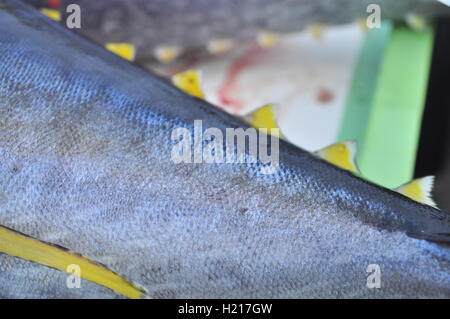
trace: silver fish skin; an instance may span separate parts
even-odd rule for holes
[[[147,289],[150,298],[422,298],[450,298],[450,214],[415,202],[392,191],[376,186],[335,167],[288,143],[280,140],[280,167],[276,174],[261,174],[262,163],[244,164],[173,164],[170,155],[174,144],[170,135],[174,128],[183,127],[192,131],[194,120],[203,120],[203,128],[247,128],[246,124],[203,101],[186,95],[166,82],[123,60],[39,14],[32,8],[19,1],[0,0],[0,224],[33,237],[75,251],[103,264]],[[83,281],[80,289],[67,289],[65,273],[0,253],[0,296],[4,298],[92,298],[115,298],[120,296],[105,288]],[[381,272],[381,288],[367,288],[367,268],[372,263],[378,265]]]
[[[81,29],[74,29],[100,44],[119,42],[131,43],[137,47],[137,59],[145,60],[153,57],[155,49],[159,47],[176,47],[187,52],[202,51],[210,40],[229,39],[240,41],[255,40],[261,32],[287,33],[301,30],[313,24],[333,25],[353,22],[360,18],[368,18],[367,8],[371,4],[379,4],[382,19],[404,20],[407,13],[416,13],[428,18],[441,15],[450,15],[450,9],[436,0],[270,0],[149,0],[62,0],[60,10],[64,13],[68,4],[78,4],[81,9]],[[38,7],[46,7],[47,0],[28,0]]]

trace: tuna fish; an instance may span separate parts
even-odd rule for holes
[[[214,138],[199,143],[206,147],[230,129],[250,129],[245,123],[195,97],[186,94],[166,81],[154,76],[60,26],[18,0],[0,0],[0,226],[0,296],[6,298],[117,298],[121,296],[159,298],[337,298],[450,297],[450,214],[412,200],[400,193],[376,186],[274,136],[258,135],[258,142],[279,152],[277,170],[267,171],[268,163],[247,148],[233,147],[231,151],[242,151],[246,160],[241,163],[203,163],[196,144],[189,160],[175,163],[173,154],[183,140],[215,128]],[[431,179],[424,179],[402,187],[418,193]],[[182,137],[173,133],[187,131],[189,135]]]
[[[164,62],[169,62],[184,52],[206,48],[213,54],[221,53],[231,48],[234,42],[256,40],[263,46],[271,46],[276,40],[277,34],[297,31],[309,27],[315,36],[319,35],[323,26],[353,22],[361,19],[365,21],[374,11],[373,4],[379,5],[381,18],[399,20],[416,21],[418,16],[426,18],[438,15],[450,15],[450,10],[436,0],[271,0],[171,0],[126,0],[62,0],[58,1],[36,0],[28,0],[38,7],[43,8],[51,7],[60,11],[49,14],[55,18],[62,15],[64,21],[75,11],[69,10],[70,14],[66,12],[69,4],[79,4],[81,11],[81,28],[76,30],[103,45],[128,44],[135,49],[139,60],[155,57]]]

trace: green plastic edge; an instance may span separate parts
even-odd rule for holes
[[[422,119],[426,96],[434,39],[434,32],[431,26],[420,32],[414,31],[405,26],[396,26],[393,30],[386,48],[380,70],[372,105],[369,116],[363,144],[363,149],[359,159],[359,164],[363,177],[371,181],[389,188],[397,187],[413,178]]]
[[[393,28],[393,23],[384,21],[380,29],[372,29],[363,42],[358,59],[355,65],[351,84],[346,101],[345,109],[336,141],[356,140],[358,144],[357,162],[359,163],[361,159],[361,155],[364,151],[366,130],[377,82],[379,71],[384,53]]]

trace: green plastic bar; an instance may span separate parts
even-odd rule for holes
[[[392,32],[382,63],[364,141],[364,147],[359,163],[363,176],[369,180],[389,188],[396,187],[412,179],[416,160],[416,156],[426,95],[434,38],[433,27],[428,27],[422,32],[413,31],[405,26],[396,26]]]
[[[374,96],[379,72],[385,50],[393,29],[393,24],[389,22],[383,22],[381,28],[371,30],[363,43],[353,74],[352,83],[347,98],[345,109],[338,136],[337,141],[356,140],[358,143],[358,148],[357,161],[359,162],[364,151],[365,138],[367,126]]]

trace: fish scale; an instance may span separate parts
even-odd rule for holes
[[[274,298],[427,297],[450,298],[450,252],[449,248],[450,218],[448,214],[413,201],[395,192],[373,185],[286,142],[279,140],[280,166],[275,174],[262,174],[262,162],[235,164],[174,164],[170,156],[174,143],[170,138],[173,128],[185,127],[193,133],[195,120],[203,120],[203,128],[249,128],[246,124],[203,101],[183,93],[168,83],[134,66],[45,18],[29,6],[13,0],[0,0],[0,177],[0,191],[3,195],[0,204],[0,225],[45,242],[62,246],[102,264],[145,289],[149,298]],[[9,298],[42,297],[118,297],[117,293],[83,281],[80,290],[67,288],[63,272],[5,254],[0,254],[0,296]],[[366,284],[368,264],[379,264],[381,271],[382,289],[369,289]],[[44,282],[41,286],[36,284],[37,277]]]

